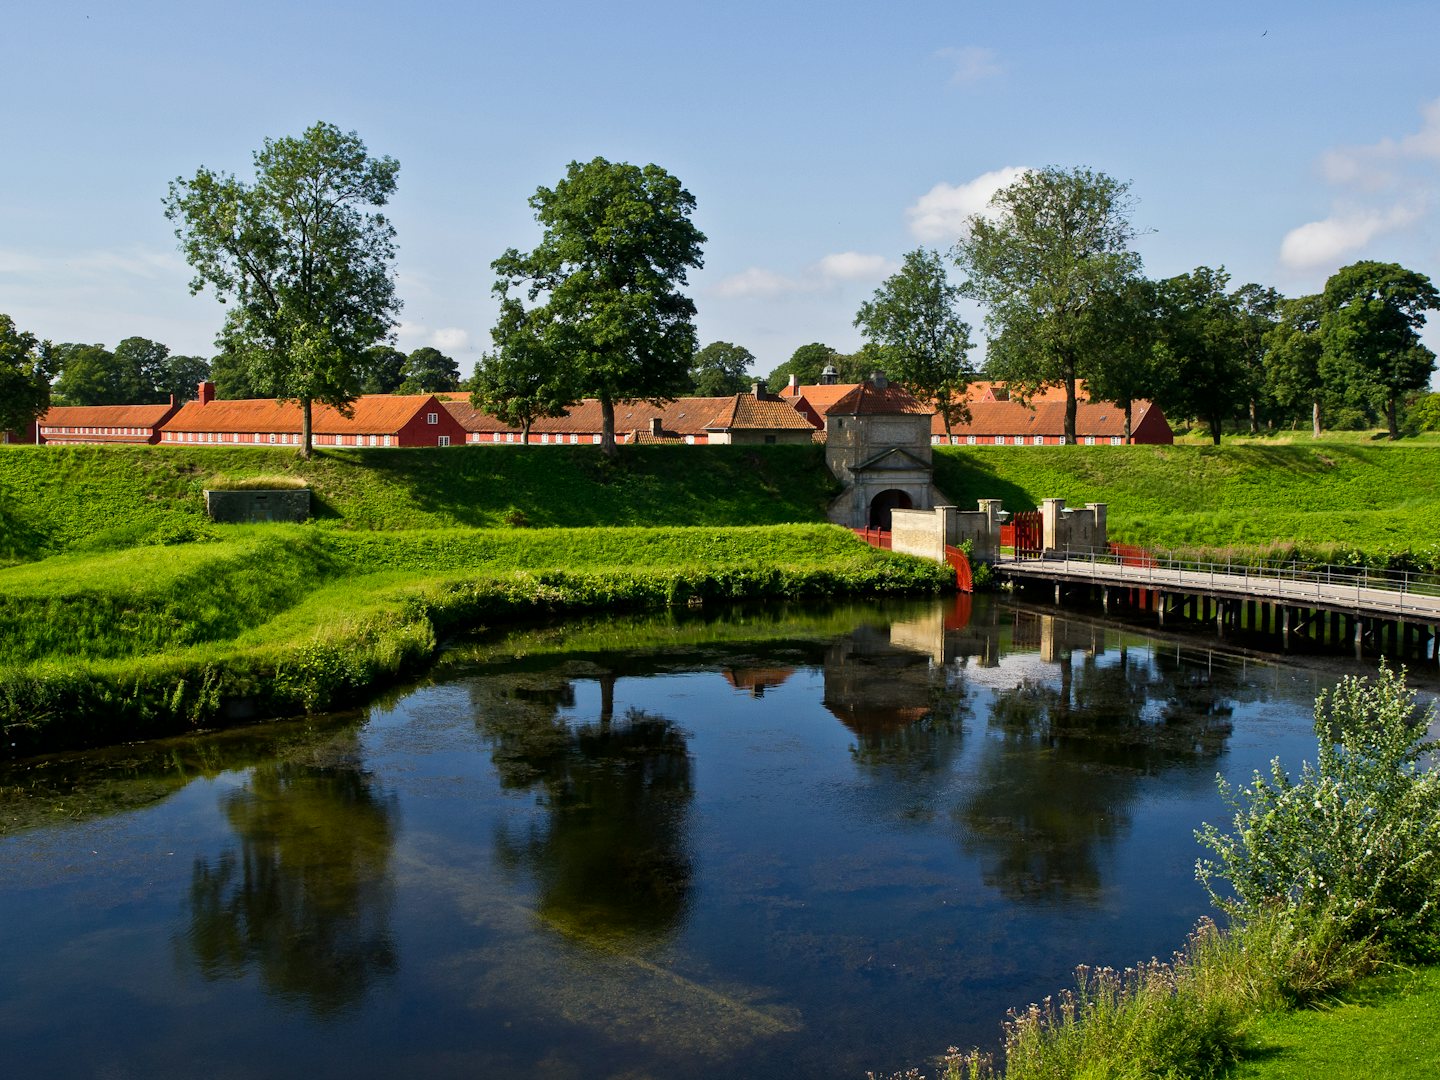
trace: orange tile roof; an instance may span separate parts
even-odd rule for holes
[[[800,413],[790,401],[767,399],[757,399],[751,394],[740,393],[728,400],[729,407],[720,411],[709,425],[710,430],[732,431],[737,430],[813,430],[813,426],[807,418]]]
[[[827,410],[826,415],[856,416],[861,415],[930,415],[934,410],[919,401],[907,391],[895,385],[887,385],[881,390],[868,381],[858,385],[837,401]]]
[[[1064,433],[1065,401],[1047,400],[1029,407],[1013,401],[973,401],[969,402],[970,421],[955,420],[951,433],[957,437],[1011,435],[1062,437]],[[1124,414],[1120,407],[1111,403],[1093,403],[1082,401],[1077,403],[1076,438],[1124,436]],[[1152,405],[1147,401],[1135,401],[1132,405],[1132,430],[1137,429]],[[943,417],[937,413],[932,419],[932,435],[944,436],[945,432]]]
[[[280,402],[274,399],[217,400],[203,404],[196,401],[188,402],[163,427],[167,431],[284,433],[301,431],[301,407],[295,402]],[[330,406],[315,403],[312,410],[312,430],[314,434],[389,434],[397,432],[429,403],[439,404],[434,395],[380,395],[362,395],[352,402],[353,415],[347,418]]]
[[[780,395],[788,400],[804,398],[822,418],[828,414],[830,407],[861,384],[857,383],[801,385],[793,394],[788,386]]]
[[[468,395],[456,395],[436,394],[440,402],[465,431],[473,433],[487,433],[517,431],[521,429],[507,424],[485,411],[476,409],[470,404]]]
[[[42,426],[151,427],[159,423],[174,407],[168,403],[152,405],[62,406],[52,407],[38,420]]]

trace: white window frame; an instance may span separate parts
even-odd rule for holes
[[[975,435],[967,435],[966,438],[966,445],[975,445],[977,440]]]
[[[437,438],[437,446],[444,447],[450,446],[450,435],[439,435]]]
[[[432,412],[428,412],[426,418],[426,423],[430,425],[434,425],[438,424],[438,413]]]

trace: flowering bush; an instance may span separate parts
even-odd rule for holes
[[[1249,784],[1238,790],[1221,780],[1221,794],[1236,810],[1231,834],[1207,824],[1196,835],[1216,856],[1197,862],[1197,875],[1219,908],[1244,923],[1270,910],[1289,909],[1302,918],[1333,920],[1349,940],[1368,940],[1402,958],[1428,959],[1440,956],[1440,773],[1428,758],[1436,745],[1425,738],[1434,710],[1419,709],[1402,676],[1383,666],[1373,679],[1348,677],[1316,701],[1315,729],[1319,744],[1317,763],[1305,763],[1294,780],[1275,759],[1267,777],[1257,772]]]

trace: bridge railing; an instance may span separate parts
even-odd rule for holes
[[[1160,586],[1177,584],[1179,574],[1187,575],[1187,585],[1208,582],[1244,589],[1253,583],[1257,586],[1291,583],[1312,587],[1317,598],[1332,599],[1336,594],[1375,591],[1394,593],[1397,597],[1440,598],[1440,575],[1329,564],[1303,566],[1297,562],[1279,566],[1256,566],[1232,560],[1208,561],[1126,547],[1111,550],[1079,549],[1047,549],[1042,558],[1047,561],[1065,561],[1073,566],[1091,566],[1097,577],[1102,569],[1124,568],[1126,581]],[[1271,590],[1255,589],[1258,596]]]

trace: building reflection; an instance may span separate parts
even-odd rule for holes
[[[949,813],[959,846],[981,860],[983,881],[1015,901],[1094,904],[1106,888],[1104,867],[1115,842],[1132,828],[1135,805],[1161,775],[1170,783],[1209,786],[1231,731],[1230,718],[1241,684],[1229,665],[1199,667],[1193,658],[1129,645],[1112,629],[1044,614],[984,604],[960,619],[952,607],[937,606],[923,615],[881,627],[864,626],[829,646],[824,665],[824,706],[854,734],[856,762],[905,815]],[[961,762],[965,725],[979,709],[985,733]],[[948,783],[956,770],[964,776],[957,798]],[[917,791],[915,780],[930,776],[929,787]]]
[[[586,720],[574,714],[577,681],[541,673],[486,678],[471,684],[477,718],[503,786],[536,792],[543,815],[525,824],[502,824],[495,840],[501,864],[530,875],[538,887],[537,913],[546,924],[583,940],[668,936],[683,920],[694,872],[686,840],[688,814],[693,795],[691,761],[685,735],[670,719],[633,709],[614,715],[614,674],[602,673],[593,680],[599,693],[598,713]]]
[[[206,979],[238,978],[253,970],[268,992],[322,1016],[333,1015],[360,1001],[372,985],[396,972],[397,954],[390,927],[393,886],[390,864],[396,829],[396,804],[363,769],[354,733],[348,733],[305,757],[254,766],[242,787],[222,797],[222,809],[239,845],[223,851],[217,860],[199,859],[194,864],[189,895],[189,923],[182,947]]]

